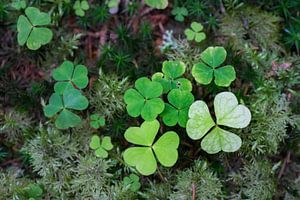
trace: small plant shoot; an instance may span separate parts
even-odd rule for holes
[[[203,41],[206,37],[205,33],[201,31],[203,30],[203,28],[202,24],[197,22],[192,22],[191,24],[191,28],[186,28],[184,32],[187,38],[187,40],[192,41],[194,40],[195,41],[199,43],[199,42]]]
[[[108,151],[112,150],[113,148],[113,146],[111,142],[111,138],[108,136],[104,136],[101,141],[100,137],[96,135],[92,136],[92,137],[89,145],[91,149],[95,150],[95,155],[100,158],[107,158],[108,156]]]
[[[140,180],[139,176],[138,176],[135,174],[131,174],[128,176],[124,177],[123,182],[123,184],[125,187],[126,188],[130,187],[128,188],[133,192],[137,192],[140,188],[141,187]]]
[[[92,114],[90,117],[90,126],[96,129],[100,129],[98,128],[105,126],[105,118],[102,116],[98,114]]]
[[[18,19],[17,26],[18,33],[17,37],[19,45],[23,46],[25,43],[28,48],[32,50],[36,50],[38,49],[43,45],[47,44],[52,40],[53,34],[51,30],[50,29],[43,27],[50,24],[51,20],[50,16],[46,13],[42,12],[37,8],[33,7],[28,7],[25,11],[25,15],[20,15]]]
[[[174,7],[172,11],[172,15],[174,15],[176,20],[180,22],[183,22],[185,17],[188,16],[188,10],[184,7]]]
[[[82,17],[84,16],[86,11],[90,8],[89,4],[87,0],[76,0],[73,6],[74,11],[75,9],[75,14],[78,16]]]
[[[153,81],[152,81],[145,77],[143,77],[138,79],[135,83],[135,88],[137,89],[129,89],[125,92],[124,97],[125,102],[127,105],[126,109],[127,109],[128,114],[133,117],[137,117],[141,115],[142,118],[147,121],[151,121],[155,119],[159,114],[163,112],[165,106],[163,100],[159,97],[162,95],[163,89],[163,88],[160,83]]]
[[[159,82],[163,87],[163,93],[167,93],[172,89],[178,88],[181,90],[190,91],[188,92],[192,91],[192,86],[191,82],[187,79],[182,77],[186,70],[186,67],[184,63],[180,61],[163,61],[162,73],[160,72],[155,73],[152,77],[152,81]]]
[[[215,85],[223,87],[228,87],[231,83],[231,82],[235,80],[236,76],[236,73],[234,67],[230,65],[228,65],[220,67],[221,64],[225,61],[227,54],[226,50],[222,47],[209,47],[201,53],[200,58],[201,56],[201,61],[193,66],[192,70],[192,74],[195,79],[198,83],[206,85],[211,83],[214,78]]]
[[[130,166],[134,167],[143,175],[147,176],[152,174],[156,172],[157,167],[157,163],[156,158],[160,162],[162,166],[168,167],[172,167],[176,162],[178,158],[178,153],[177,149],[179,145],[179,138],[177,134],[173,131],[169,131],[165,133],[154,143],[157,133],[160,127],[160,123],[156,120],[152,121],[146,121],[142,123],[141,127],[131,127],[127,129],[124,136],[127,141],[136,145],[141,145],[137,147],[131,147],[125,150],[123,156],[126,163]]]
[[[213,154],[217,153],[221,151],[228,152],[234,152],[238,150],[241,146],[242,142],[239,136],[235,134],[220,128],[220,126],[225,126],[233,128],[244,128],[248,126],[251,120],[251,114],[248,108],[243,105],[239,105],[237,99],[233,93],[229,92],[224,92],[217,94],[214,100],[214,109],[217,121],[216,124],[213,120],[210,114],[207,104],[203,101],[200,100],[193,103],[189,110],[189,118],[186,129],[189,137],[195,140],[199,139],[204,138],[201,142],[201,148],[209,154]]]

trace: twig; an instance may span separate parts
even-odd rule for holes
[[[279,180],[282,176],[285,170],[288,163],[290,163],[290,159],[291,153],[292,152],[288,151],[287,155],[284,160],[283,164],[278,175],[278,178]]]
[[[157,169],[160,179],[165,182],[168,180],[162,175],[162,174],[159,169],[158,167]]]
[[[192,200],[195,200],[196,198],[196,187],[194,183],[192,183]]]

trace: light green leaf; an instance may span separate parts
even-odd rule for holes
[[[206,85],[210,83],[212,83],[211,82],[213,78],[213,69],[205,64],[201,62],[196,64],[195,64],[192,69],[192,75],[198,83]]]
[[[32,24],[34,26],[40,26],[47,25],[51,23],[51,19],[49,15],[49,14],[42,12],[37,8],[33,7],[28,7],[27,9],[26,7],[25,13],[29,20]]]
[[[189,29],[185,29],[185,31],[184,32],[187,38],[187,40],[191,41],[194,40],[196,34],[193,30]]]
[[[233,81],[236,79],[236,74],[233,66],[227,65],[229,66],[226,66],[218,68],[214,71],[215,73],[215,80],[214,80],[216,85],[221,86],[228,87],[231,83]]]
[[[211,116],[207,106],[205,102],[203,101],[196,101],[190,106],[189,111],[189,118],[190,118],[187,122],[186,128],[188,136],[193,139],[196,140],[202,138],[215,124]]]
[[[162,93],[163,89],[161,85],[161,84],[152,81],[145,77],[143,77],[136,80],[135,85],[136,89],[147,99],[155,98],[160,96]]]
[[[141,94],[134,89],[129,89],[125,92],[124,96],[124,100],[127,105],[126,109],[127,109],[128,114],[133,117],[138,117],[141,113],[145,103],[144,98]]]
[[[131,127],[126,130],[125,135],[124,135],[126,140],[134,144],[146,146],[151,146],[159,129],[160,125],[158,121],[156,120],[152,120],[154,121],[146,121],[142,123],[141,127]]]
[[[72,78],[73,70],[74,70],[74,66],[72,62],[65,60],[67,61],[65,61],[57,68],[53,70],[52,74],[53,78],[57,81],[65,81],[69,80],[69,82]]]
[[[89,145],[91,149],[95,150],[99,148],[100,148],[101,144],[100,141],[100,137],[96,135],[93,135],[91,139],[91,141]]]
[[[87,98],[81,94],[79,90],[73,89],[69,89],[64,91],[63,96],[64,105],[67,109],[68,108],[76,110],[83,110],[87,108],[89,103]]]
[[[143,119],[147,121],[151,121],[157,118],[158,115],[163,112],[165,105],[162,99],[158,98],[153,98],[155,99],[146,100],[145,104],[141,112],[141,115]]]
[[[125,162],[130,166],[136,167],[137,170],[143,175],[147,176],[152,174],[156,171],[157,165],[157,163],[153,153],[151,147],[133,147],[126,149],[123,155],[124,159]]]
[[[60,94],[62,95],[65,90],[74,89],[74,87],[71,82],[67,81],[68,82],[64,81],[66,82],[56,82],[54,85],[54,90],[55,92]]]
[[[99,148],[95,151],[95,155],[98,157],[103,158],[107,158],[108,156],[108,152],[104,149],[101,147]]]
[[[234,128],[243,128],[249,125],[249,124],[251,120],[251,113],[247,107],[243,105],[238,105],[238,101],[234,94],[230,92],[223,92],[216,95],[216,96],[214,100],[214,107],[217,120],[217,124],[227,126]]]
[[[203,30],[203,25],[202,27],[201,23],[196,22],[192,22],[191,25],[191,29],[189,28],[185,29],[185,31],[184,32],[187,38],[187,40],[191,41],[194,40],[197,42],[200,42],[206,38],[206,36],[204,32],[200,32]]]
[[[174,89],[172,90],[171,90],[167,97],[169,102],[175,107],[180,110],[188,107],[194,102],[194,97],[192,93],[185,91],[179,90],[181,89]]]
[[[163,63],[162,72],[169,78],[170,78],[174,79],[179,77],[183,75],[186,69],[186,67],[184,63],[180,61],[164,61]]]
[[[77,65],[75,68],[72,79],[72,82],[80,89],[81,89],[85,88],[88,84],[88,72],[87,68],[83,65]]]
[[[153,8],[160,9],[165,9],[168,5],[168,0],[145,0],[145,3],[149,6]]]
[[[71,112],[66,109],[63,109],[61,113],[58,116],[55,122],[56,127],[60,129],[66,129],[72,127],[74,127],[80,124],[81,122],[81,118],[77,115]]]
[[[50,42],[52,39],[53,34],[51,30],[47,28],[38,28],[34,27],[31,32],[27,40],[27,47],[32,50],[36,50],[40,48],[41,46],[46,44]]]
[[[106,136],[104,137],[103,137],[101,145],[102,148],[108,151],[112,149],[113,147],[112,143],[111,142],[111,137],[107,136]]]
[[[161,115],[163,121],[165,125],[170,126],[175,126],[177,123],[179,119],[178,118],[178,110],[169,104],[166,103],[165,106],[165,108],[162,114]]]
[[[49,100],[49,104],[44,107],[44,113],[46,117],[52,117],[62,109],[63,109],[63,105],[62,98],[59,94],[55,93],[53,93],[50,98]]]
[[[225,60],[227,55],[226,50],[222,47],[208,47],[207,49],[202,52],[200,56],[203,61],[210,66],[214,68],[215,68],[221,65]]]
[[[194,30],[192,31],[199,32],[203,30],[203,27],[201,23],[196,22],[192,22],[191,24],[191,28]]]
[[[174,132],[172,131],[168,131],[170,132],[167,132],[159,138],[159,140],[153,145],[153,149],[157,158],[162,165],[166,167],[170,167],[174,165],[176,162],[178,158],[178,154],[177,149],[179,145],[179,139],[178,135]]]
[[[206,136],[205,136],[201,143],[201,148],[205,151],[210,154],[214,154],[217,153],[222,150],[222,151],[227,152],[234,152],[238,150],[241,146],[242,142],[239,136],[236,135],[230,132],[224,130],[218,127],[216,127]]]
[[[22,16],[19,16],[17,24],[18,37],[17,35],[19,45],[23,46],[26,42],[29,36],[32,29],[32,25],[31,24],[28,20],[24,15],[20,15]]]

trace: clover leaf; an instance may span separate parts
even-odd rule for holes
[[[105,125],[105,119],[104,117],[99,115],[100,114],[92,114],[90,117],[91,121],[90,122],[90,126],[96,129],[98,129],[100,127]]]
[[[27,8],[26,7],[26,1],[24,0],[16,0],[12,2],[11,5],[14,9],[19,10]]]
[[[44,107],[44,112],[45,116],[50,118],[57,114],[58,114],[56,119],[55,122],[56,127],[60,129],[66,129],[68,128],[77,126],[81,122],[81,118],[77,115],[70,111],[69,109],[78,110],[83,110],[87,108],[89,103],[88,102],[87,98],[80,93],[81,92],[76,89],[70,89],[72,88],[65,90],[61,96],[59,93],[53,93],[50,98],[49,100],[49,104]]]
[[[108,152],[106,151],[110,151],[113,147],[112,143],[111,142],[111,138],[108,136],[106,136],[102,138],[102,142],[99,140],[101,140],[99,136],[95,135],[93,137],[92,135],[91,141],[89,145],[91,149],[95,150],[95,155],[98,157],[103,158],[107,158],[108,156]]]
[[[239,105],[236,97],[233,93],[229,92],[224,92],[217,94],[214,100],[214,109],[217,121],[217,126],[210,115],[208,107],[204,101],[197,101],[193,103],[190,107],[189,112],[189,118],[186,129],[189,137],[195,140],[199,139],[205,136],[201,143],[201,148],[208,153],[211,154],[217,153],[221,151],[228,152],[232,152],[237,151],[240,147],[242,143],[241,138],[235,134],[225,130],[219,127],[220,125],[229,127],[234,128],[245,128],[250,123],[251,119],[251,114],[248,108],[243,105]]]
[[[54,91],[60,94],[62,94],[63,93],[65,89],[74,88],[74,86],[75,86],[80,89],[81,89],[85,88],[88,84],[88,72],[87,68],[83,65],[77,65],[74,69],[74,66],[72,62],[68,61],[64,61],[59,67],[53,70],[53,74],[52,75],[55,80],[60,82],[55,83],[54,87]]]
[[[145,3],[149,6],[153,8],[160,9],[165,9],[168,5],[168,0],[145,0]]]
[[[158,72],[152,75],[152,81],[159,82],[163,87],[163,93],[167,93],[172,89],[178,88],[182,90],[188,91],[192,91],[192,85],[190,81],[188,79],[184,78],[178,78],[180,77],[185,73],[186,67],[184,63],[180,61],[164,61],[166,62],[163,62],[162,72],[164,73]]]
[[[130,166],[136,167],[137,171],[146,176],[155,173],[157,168],[157,164],[156,157],[162,165],[166,167],[170,167],[174,165],[178,158],[178,153],[177,149],[179,145],[179,136],[173,131],[169,131],[165,133],[153,144],[154,141],[160,126],[159,122],[156,120],[151,121],[146,121],[142,123],[141,127],[131,127],[126,130],[125,134],[125,138],[127,141],[140,146],[136,147],[131,147],[125,150],[123,156],[126,163]]]
[[[233,66],[229,65],[223,66],[224,67],[219,67],[225,60],[227,55],[226,50],[222,47],[209,47],[204,51],[202,52],[200,56],[202,61],[194,65],[192,69],[192,74],[196,81],[200,83],[205,85],[210,84],[214,76],[214,81],[216,85],[220,86],[227,87],[231,84],[231,82],[235,80],[236,76],[236,73]]]
[[[76,1],[73,6],[74,11],[75,9],[75,14],[78,16],[83,17],[85,14],[85,10],[86,12],[89,8],[89,4],[87,0],[76,0]]]
[[[138,176],[135,174],[130,174],[130,175],[126,177],[125,176],[123,180],[123,184],[125,187],[129,187],[130,190],[134,192],[136,192],[140,189],[141,185],[139,179],[140,179],[139,176]]]
[[[135,89],[129,89],[125,92],[124,97],[125,102],[127,105],[127,111],[129,115],[133,117],[138,117],[140,114],[143,119],[147,121],[151,121],[155,119],[159,114],[163,112],[164,108],[164,104],[163,100],[158,97],[163,93],[163,89],[160,83],[152,81],[145,77],[143,77],[136,80],[135,85]]]
[[[19,16],[17,24],[17,29],[18,33],[17,37],[19,45],[23,46],[26,42],[27,47],[32,50],[36,50],[40,48],[41,46],[46,44],[50,42],[52,40],[53,34],[51,30],[47,28],[41,27],[42,26],[49,25],[51,21],[51,20],[50,16],[46,13],[42,12],[37,8],[33,7],[28,7],[25,11],[26,16],[22,15]]]
[[[203,30],[203,25],[202,27],[201,23],[193,22],[191,24],[191,29],[189,28],[185,29],[185,31],[184,32],[187,38],[187,40],[191,41],[194,40],[197,42],[200,42],[206,38],[206,36],[204,32],[200,32]]]
[[[175,15],[175,18],[176,20],[181,22],[184,21],[184,17],[187,16],[188,16],[188,10],[184,7],[175,7],[172,11],[171,13],[173,14],[171,15]]]
[[[170,103],[171,104],[165,103],[165,109],[161,115],[164,123],[168,126],[174,126],[178,123],[181,127],[186,127],[186,125],[188,118],[188,112],[190,105],[194,102],[194,98],[193,94],[187,91],[183,91],[178,89],[175,89],[171,90],[167,97]]]

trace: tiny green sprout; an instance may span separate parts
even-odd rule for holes
[[[25,195],[24,196],[30,200],[41,200],[42,198],[43,193],[43,189],[37,184],[32,184],[32,183],[28,185],[21,190],[21,193]]]
[[[172,15],[174,15],[176,20],[180,22],[183,22],[185,17],[188,16],[188,10],[184,7],[174,7],[172,11]]]
[[[143,119],[147,121],[151,121],[155,119],[159,114],[163,112],[164,108],[164,104],[163,100],[159,97],[162,95],[163,89],[160,83],[152,81],[145,77],[143,77],[136,80],[135,85],[135,89],[129,89],[125,92],[124,97],[125,102],[127,105],[127,111],[129,115],[133,117],[138,117],[140,114]]]
[[[55,123],[56,127],[60,129],[65,129],[79,125],[81,122],[81,118],[77,115],[70,111],[70,109],[77,110],[85,110],[88,106],[88,101],[86,97],[82,95],[80,91],[76,89],[72,88],[65,90],[61,96],[59,93],[53,93],[50,98],[49,100],[49,104],[44,107],[44,112],[45,116],[50,118],[57,114],[58,114],[57,119],[56,117]]]
[[[26,7],[26,1],[24,0],[14,0],[11,4],[12,7],[17,10],[25,9]]]
[[[140,179],[139,176],[138,176],[135,174],[130,174],[130,175],[126,177],[125,176],[123,180],[123,184],[125,187],[129,187],[129,188],[132,192],[136,192],[140,189],[141,185],[139,179]]]
[[[100,128],[101,127],[105,126],[105,119],[104,117],[99,115],[100,114],[92,114],[90,117],[90,126],[96,129]]]
[[[234,152],[238,150],[241,146],[242,142],[240,137],[235,134],[225,130],[218,126],[227,126],[233,128],[244,128],[249,125],[251,119],[251,115],[250,111],[247,107],[243,105],[239,105],[236,97],[233,93],[229,92],[223,92],[218,94],[217,94],[214,100],[214,109],[217,121],[217,125],[213,120],[210,114],[208,107],[204,101],[196,101],[190,106],[189,113],[189,119],[186,128],[188,136],[195,140],[201,139],[204,135],[205,136],[201,143],[201,148],[205,151],[210,154],[214,154],[220,152],[221,150],[225,152]]]
[[[83,65],[79,65],[75,66],[75,69],[73,63],[69,61],[64,61],[59,67],[53,70],[53,74],[52,75],[55,80],[60,82],[55,83],[54,87],[54,91],[60,94],[61,94],[67,89],[76,87],[80,89],[81,89],[85,88],[88,84],[88,72],[87,68]]]
[[[41,12],[38,8],[32,7],[28,7],[25,11],[26,16],[22,15],[19,16],[17,24],[17,29],[18,33],[17,37],[19,45],[23,46],[26,42],[27,47],[32,50],[36,50],[40,48],[41,46],[46,44],[50,42],[52,40],[53,34],[51,30],[47,28],[41,27],[42,26],[48,25],[51,23],[51,19],[49,15],[47,13]]]
[[[146,5],[147,5],[153,8],[160,9],[165,9],[168,5],[168,0],[145,0]]]
[[[190,106],[194,101],[194,97],[192,93],[187,91],[183,91],[178,89],[174,89],[169,92],[169,93],[167,97],[170,104],[166,103],[165,105],[165,109],[161,115],[164,123],[168,126],[174,126],[178,123],[181,127],[185,128],[188,118],[188,111]]]
[[[106,136],[102,138],[102,142],[100,141],[100,137],[96,135],[94,135],[93,137],[92,135],[91,141],[89,145],[91,149],[95,150],[95,155],[98,157],[103,158],[107,158],[108,156],[108,151],[112,150],[113,146],[111,142],[111,138],[108,136]]]
[[[192,70],[192,74],[195,79],[198,83],[206,85],[210,83],[212,83],[211,82],[214,76],[214,81],[217,86],[228,87],[231,83],[231,82],[235,80],[236,76],[236,73],[234,67],[230,65],[222,66],[224,67],[219,67],[225,60],[227,55],[226,50],[222,47],[209,47],[201,53],[200,58],[201,56],[201,61],[193,66]]]
[[[131,127],[126,130],[125,134],[125,138],[127,141],[140,146],[136,147],[131,147],[125,150],[123,156],[125,161],[129,166],[136,167],[137,171],[146,176],[153,174],[157,168],[157,164],[156,157],[163,166],[168,167],[172,167],[176,162],[178,158],[178,153],[177,149],[179,145],[179,137],[175,131],[169,131],[165,133],[153,144],[154,140],[160,127],[159,121],[155,120],[152,121],[146,121],[142,123],[141,127]]]
[[[187,40],[191,41],[194,40],[197,42],[199,42],[203,41],[206,37],[205,33],[200,31],[204,30],[203,29],[203,27],[201,23],[196,22],[192,22],[191,25],[191,29],[189,28],[185,29],[185,31],[184,32],[187,38]]]
[[[89,4],[87,0],[76,0],[74,4],[73,9],[75,10],[75,14],[78,16],[83,17],[85,14],[85,10],[86,12],[89,8]]]
[[[152,75],[152,81],[159,82],[163,87],[163,93],[168,93],[171,89],[175,89],[178,88],[181,90],[188,91],[192,91],[192,85],[190,81],[188,79],[184,78],[180,78],[185,72],[186,68],[185,64],[183,62],[179,61],[164,61],[163,63],[162,72],[164,73],[158,72]]]

